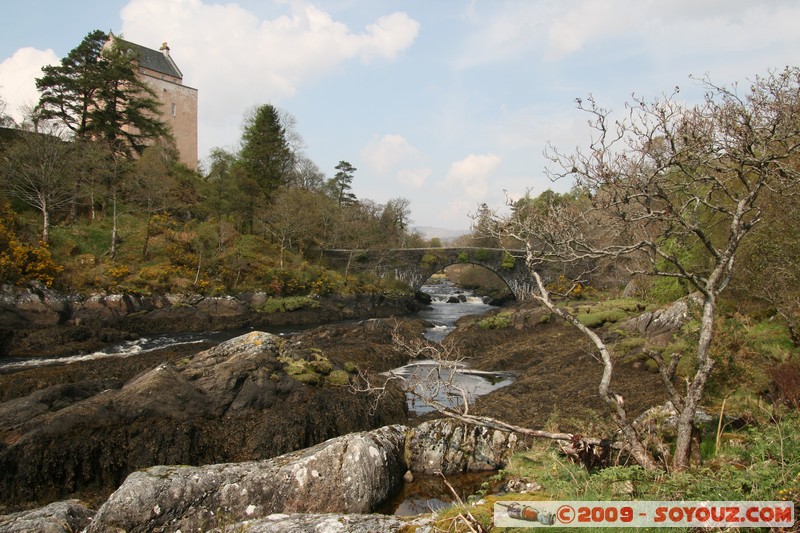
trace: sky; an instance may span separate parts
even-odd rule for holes
[[[695,78],[707,76],[718,85],[741,84],[800,60],[800,1],[787,0],[242,0],[3,0],[0,28],[0,94],[10,114],[19,120],[22,106],[37,103],[34,81],[45,64],[55,64],[95,28],[121,35],[126,39],[157,50],[165,40],[188,85],[199,90],[199,149],[201,164],[213,147],[237,150],[244,114],[258,105],[271,104],[291,114],[304,141],[304,153],[330,178],[341,159],[355,166],[353,193],[382,204],[399,197],[410,200],[412,225],[467,231],[481,202],[500,210],[508,198],[570,188],[569,182],[552,183],[546,176],[544,150],[548,143],[568,152],[591,141],[586,116],[577,110],[574,99],[593,95],[602,106],[620,112],[633,94],[653,100],[680,86],[680,96],[688,105],[702,99],[702,90]]]

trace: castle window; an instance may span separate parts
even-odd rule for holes
[[[174,118],[176,115],[176,107],[177,107],[175,103],[172,103],[171,106],[171,114]]]

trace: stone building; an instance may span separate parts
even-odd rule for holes
[[[161,120],[170,125],[179,153],[180,161],[192,169],[196,169],[198,162],[198,90],[183,84],[183,75],[170,55],[170,49],[165,41],[157,51],[119,38],[110,33],[109,40],[117,39],[134,53],[140,77],[151,87],[161,104]]]

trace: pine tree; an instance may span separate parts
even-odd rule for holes
[[[155,139],[170,137],[168,126],[159,119],[159,105],[154,92],[136,74],[136,55],[116,38],[109,45],[107,35],[98,29],[87,35],[82,42],[62,59],[60,65],[43,67],[43,77],[36,79],[37,88],[41,93],[39,108],[41,118],[53,120],[65,126],[75,136],[82,139],[103,140],[121,154],[129,157],[139,153]]]

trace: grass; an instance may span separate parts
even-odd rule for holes
[[[704,446],[707,457],[703,464],[680,472],[648,472],[637,466],[614,466],[592,472],[563,458],[552,444],[537,443],[529,450],[515,454],[504,469],[496,475],[497,483],[511,479],[538,483],[543,489],[531,494],[492,494],[490,489],[467,509],[489,530],[495,500],[575,500],[582,501],[635,500],[794,501],[797,508],[800,499],[800,413],[776,408],[773,415],[763,412],[751,426],[738,430],[723,430],[719,449],[713,436],[708,436]],[[468,531],[454,519],[460,511],[456,508],[440,513],[437,524],[449,531]]]
[[[301,309],[309,308],[311,309],[319,307],[319,302],[314,298],[302,296],[296,296],[294,297],[270,298],[263,304],[255,309],[262,313],[289,312]]]

